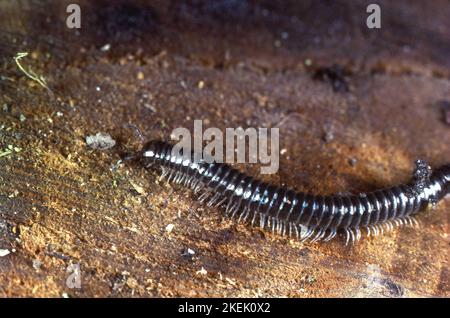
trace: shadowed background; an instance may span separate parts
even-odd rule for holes
[[[155,174],[135,165],[119,163],[119,151],[139,147],[135,135],[123,125],[130,122],[141,128],[146,139],[168,138],[175,127],[193,127],[193,119],[203,119],[204,127],[280,127],[280,171],[263,179],[298,190],[321,194],[368,191],[409,180],[415,159],[424,158],[434,167],[450,161],[450,6],[448,1],[378,1],[382,11],[382,28],[370,31],[365,25],[369,1],[77,1],[81,8],[82,28],[76,31],[66,28],[66,5],[75,1],[0,1],[0,195],[0,248],[11,253],[0,258],[0,296],[137,296],[158,297],[189,296],[278,296],[301,297],[334,296],[344,297],[365,296],[391,297],[449,296],[448,237],[449,199],[419,216],[420,228],[400,228],[383,236],[366,238],[352,246],[344,246],[342,239],[322,244],[303,244],[221,218],[222,210],[203,207],[189,191],[166,183]],[[85,137],[101,131],[110,134],[119,144],[108,151],[91,150],[85,143]],[[29,52],[19,63],[46,79],[48,90],[24,75],[12,58],[19,52]],[[69,264],[80,264],[82,289],[69,289],[66,285]],[[241,170],[257,177],[259,166],[241,165]],[[193,257],[187,256],[187,248],[196,252]],[[165,227],[174,224],[170,234]]]

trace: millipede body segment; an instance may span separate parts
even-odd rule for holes
[[[177,153],[171,144],[161,141],[150,141],[138,155],[138,159],[147,167],[158,166],[162,169],[163,176],[172,181],[191,187],[196,193],[200,192],[199,201],[207,202],[208,206],[224,206],[227,215],[252,224],[256,224],[263,228],[269,228],[274,232],[296,236],[303,241],[310,239],[313,242],[321,240],[328,241],[335,237],[338,232],[344,232],[346,236],[346,243],[360,239],[363,228],[370,235],[376,235],[390,229],[395,225],[412,224],[417,221],[411,216],[430,205],[434,205],[450,192],[450,163],[434,171],[423,161],[417,160],[411,183],[402,184],[371,192],[354,195],[340,195],[316,196],[269,184],[246,175],[226,164],[195,159],[192,153],[188,154]]]

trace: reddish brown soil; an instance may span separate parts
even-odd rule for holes
[[[190,192],[160,180],[156,174],[134,165],[118,164],[120,149],[135,149],[139,144],[124,124],[132,123],[142,128],[146,139],[167,138],[175,127],[192,127],[193,119],[204,119],[204,127],[280,127],[280,148],[285,148],[278,174],[265,177],[272,182],[319,194],[366,191],[409,180],[415,158],[424,158],[434,167],[450,160],[450,127],[446,120],[445,100],[450,100],[450,7],[447,1],[378,1],[382,8],[382,29],[369,31],[365,26],[367,1],[246,1],[113,1],[78,1],[82,9],[82,28],[79,32],[65,28],[65,1],[0,2],[0,149],[7,150],[8,146],[21,148],[0,158],[0,248],[12,252],[0,258],[0,296],[41,296],[62,297],[116,296],[155,297],[196,296],[380,297],[449,296],[448,231],[450,200],[444,200],[434,209],[420,215],[420,229],[401,228],[383,236],[366,238],[352,246],[344,246],[342,238],[326,244],[303,244],[222,218],[222,211],[203,207]],[[110,133],[119,145],[107,151],[96,151],[86,147],[85,137],[100,131]],[[50,92],[21,73],[12,57],[18,52],[31,53],[21,63],[46,79]],[[81,264],[82,289],[69,289],[66,284],[68,265]],[[337,84],[322,74],[336,69],[344,74]],[[182,255],[188,247],[196,252],[192,260]],[[247,172],[257,176],[258,166],[245,166]],[[168,224],[175,225],[171,234],[165,230]],[[101,50],[108,43],[110,50]]]

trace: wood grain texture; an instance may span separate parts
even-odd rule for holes
[[[0,248],[12,252],[0,259],[0,296],[143,297],[206,296],[376,297],[449,296],[448,229],[450,202],[447,198],[434,209],[419,215],[420,229],[401,228],[381,237],[364,239],[353,246],[344,246],[342,239],[325,244],[303,244],[221,218],[221,210],[203,207],[190,192],[160,180],[157,174],[134,165],[118,164],[119,152],[139,147],[135,135],[123,125],[131,122],[142,129],[146,138],[169,138],[172,128],[193,126],[193,119],[204,119],[204,127],[280,127],[281,156],[279,173],[265,177],[267,181],[318,194],[365,191],[409,180],[415,158],[424,158],[434,167],[450,160],[450,126],[445,123],[443,101],[450,97],[450,8],[447,1],[420,2],[382,1],[382,30],[370,31],[365,28],[365,1],[285,1],[274,4],[270,1],[144,1],[79,1],[82,9],[82,29],[77,32],[65,28],[65,1],[2,1],[0,5],[0,150],[13,149],[0,159]],[[85,143],[85,137],[101,131],[110,134],[119,144],[108,151],[91,150]],[[45,78],[52,93],[23,75],[12,59],[18,51],[31,53],[21,63]],[[348,91],[336,91],[327,78],[316,77],[318,69],[342,67]],[[68,265],[81,265],[82,289],[67,288]],[[243,171],[256,176],[259,170],[256,165],[239,166]],[[184,256],[188,247],[196,252],[192,258]],[[168,224],[174,224],[171,234],[165,230]]]

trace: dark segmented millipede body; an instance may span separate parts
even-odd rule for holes
[[[450,192],[450,163],[434,171],[423,161],[417,159],[412,181],[407,184],[398,185],[372,192],[355,195],[343,195],[315,196],[268,184],[246,175],[226,164],[200,160],[193,160],[192,154],[185,155],[175,152],[171,144],[160,141],[150,141],[137,156],[146,167],[156,165],[162,168],[163,176],[172,181],[191,187],[196,193],[203,192],[198,199],[202,202],[207,201],[208,206],[225,206],[227,215],[258,225],[262,228],[269,228],[281,234],[295,235],[303,241],[309,239],[314,242],[320,240],[329,241],[340,231],[346,232],[346,242],[358,240],[361,236],[361,229],[365,229],[370,234],[377,235],[387,229],[391,229],[393,225],[412,224],[416,221],[411,216],[431,204],[435,204]]]

